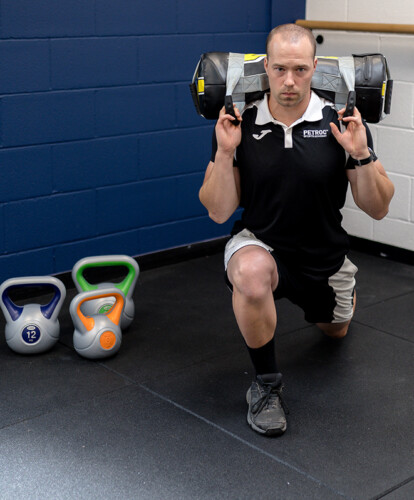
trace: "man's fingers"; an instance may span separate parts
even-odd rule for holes
[[[331,131],[335,138],[338,139],[341,135],[341,133],[336,125],[332,122],[330,122]]]

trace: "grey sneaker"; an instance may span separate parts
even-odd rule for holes
[[[283,386],[281,382],[282,376],[281,372],[274,374],[268,374],[258,375],[247,392],[246,398],[249,406],[248,410],[247,421],[251,428],[257,432],[269,436],[282,434],[286,431],[287,425],[285,409],[288,414],[287,408],[282,398],[282,394]]]

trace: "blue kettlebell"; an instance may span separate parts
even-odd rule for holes
[[[60,328],[58,316],[66,295],[65,285],[58,279],[50,276],[34,276],[32,277],[21,277],[8,279],[0,286],[0,305],[6,320],[5,335],[8,346],[16,352],[23,354],[35,354],[49,350],[59,340]],[[32,303],[20,306],[13,302],[10,297],[10,293],[15,289],[39,287],[45,291],[53,289],[53,297],[48,304],[44,305],[37,303]]]

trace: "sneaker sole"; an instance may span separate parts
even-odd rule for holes
[[[252,420],[251,421],[250,416],[248,412],[247,419],[248,425],[256,432],[263,435],[270,436],[278,436],[283,435],[287,428],[286,424],[281,428],[272,429],[264,430],[256,426]]]

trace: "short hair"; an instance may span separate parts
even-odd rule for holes
[[[267,38],[266,45],[266,52],[268,55],[270,44],[272,40],[273,36],[280,33],[284,39],[286,39],[294,43],[298,42],[300,38],[307,37],[313,49],[313,58],[316,54],[316,41],[314,36],[311,30],[305,27],[295,24],[284,24],[276,27],[272,29]]]

